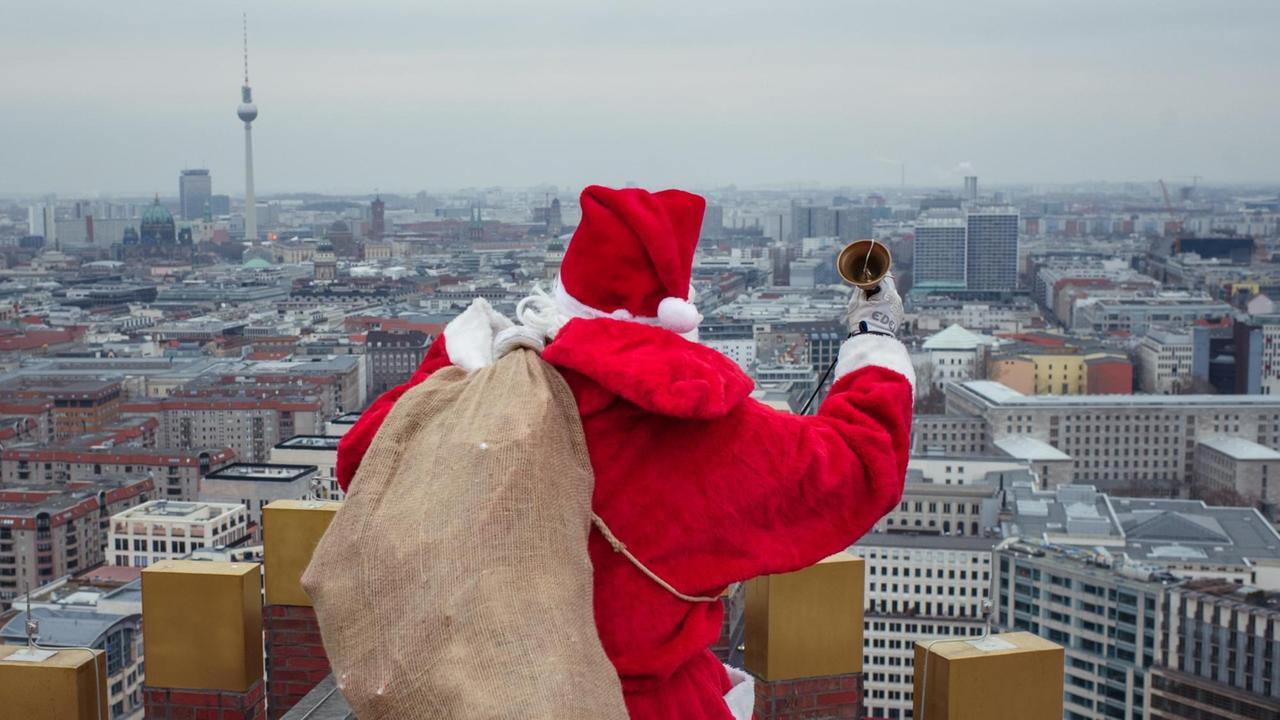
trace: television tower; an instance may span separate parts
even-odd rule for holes
[[[252,140],[252,123],[258,115],[258,110],[252,99],[248,70],[247,31],[247,12],[243,17],[243,33],[244,83],[242,87],[242,101],[237,110],[238,117],[244,123],[245,141],[245,239],[257,244],[258,239],[256,216],[256,200],[254,190]]]

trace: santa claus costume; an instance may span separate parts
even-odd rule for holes
[[[635,558],[680,594],[714,598],[733,583],[761,575],[799,570],[849,546],[899,502],[908,460],[914,377],[905,347],[888,332],[859,323],[840,349],[833,387],[813,417],[776,411],[750,397],[754,384],[731,359],[692,340],[701,319],[689,299],[692,263],[704,209],[702,197],[680,191],[613,190],[593,185],[581,193],[582,220],[569,245],[552,294],[522,304],[520,317],[550,338],[541,357],[561,371],[576,399],[596,480],[592,507]],[[588,542],[594,569],[594,611],[602,644],[620,677],[628,710],[634,720],[727,720],[750,713],[750,680],[725,668],[707,648],[721,634],[722,603],[684,600],[645,574],[595,529]],[[410,381],[376,399],[339,445],[337,481],[345,490],[388,410],[405,391],[448,363],[472,369],[491,359],[494,330],[469,312],[448,325]]]

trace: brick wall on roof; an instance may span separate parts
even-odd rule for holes
[[[756,679],[754,715],[759,720],[863,720],[863,674],[852,674],[770,681]]]
[[[314,608],[297,606],[271,605],[264,608],[264,626],[266,661],[268,709],[268,720],[278,720],[331,672],[330,665],[324,649]]]

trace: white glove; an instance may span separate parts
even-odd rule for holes
[[[541,332],[527,326],[517,325],[501,330],[495,335],[493,343],[493,355],[495,361],[503,357],[510,352],[518,348],[527,348],[541,355],[545,345],[545,339]]]
[[[851,332],[855,334],[869,332],[894,335],[904,319],[903,303],[892,276],[886,276],[880,283],[876,292],[869,297],[862,288],[855,288],[846,313],[846,324]]]

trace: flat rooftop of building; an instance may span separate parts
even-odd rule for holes
[[[850,549],[851,553],[857,547],[897,547],[973,551],[990,551],[1001,542],[1001,538],[991,537],[964,536],[918,533],[870,533],[860,538]]]
[[[144,503],[116,514],[113,519],[124,520],[180,520],[192,522],[200,522],[220,517],[228,513],[241,509],[243,505],[230,503],[173,501],[164,499]]]
[[[1125,534],[1126,550],[1132,559],[1153,562],[1186,562],[1205,561],[1225,564],[1242,565],[1261,559],[1280,560],[1280,534],[1255,508],[1210,506],[1199,500],[1155,499],[1112,497],[1110,502]]]
[[[1028,483],[1017,483],[1008,486],[1007,506],[1014,512],[1009,534],[1044,540],[1048,536],[1076,536],[1082,539],[1100,539],[1119,540],[1123,534],[1105,495],[1090,485],[1062,485],[1050,491],[1037,490]]]
[[[1230,407],[1251,406],[1280,408],[1280,396],[1254,395],[1149,395],[1145,394],[1127,395],[1026,395],[996,381],[976,380],[958,383],[951,386],[954,390],[993,406],[1010,407],[1071,407],[1094,408],[1146,407],[1165,408]]]
[[[1280,452],[1260,444],[1238,436],[1225,436],[1219,435],[1202,438],[1198,443],[1228,456],[1233,459],[1244,461],[1271,461],[1280,460]]]
[[[359,412],[348,412],[328,421],[335,424],[354,424],[359,420],[361,413]]]
[[[1012,458],[1034,461],[1069,461],[1072,457],[1045,442],[1026,435],[1018,435],[1005,437],[995,440],[993,444]]]
[[[204,481],[243,481],[290,482],[314,474],[318,470],[317,466],[310,465],[277,464],[265,463],[233,463],[205,476]]]
[[[333,436],[315,435],[297,435],[273,446],[278,449],[314,450],[319,451],[336,451],[337,447],[342,438]]]

